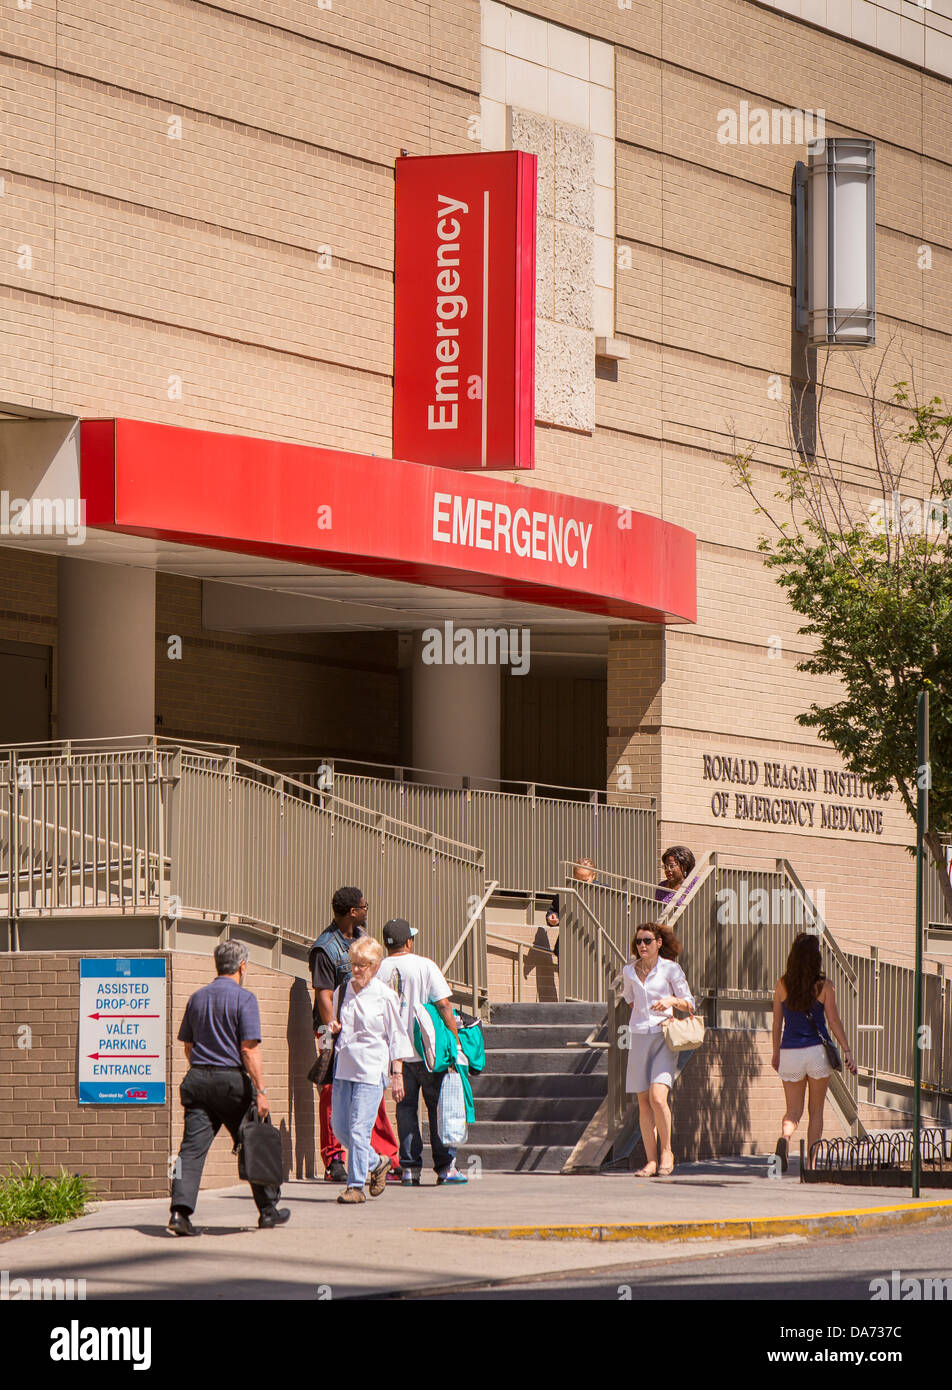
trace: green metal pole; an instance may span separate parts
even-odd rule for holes
[[[914,1100],[912,1168],[911,1173],[913,1199],[920,1196],[921,1168],[920,1138],[921,1134],[921,1089],[922,1049],[920,1044],[922,1021],[922,964],[924,897],[924,840],[928,827],[928,792],[931,779],[929,767],[929,693],[921,690],[918,696],[917,721],[917,787],[916,907],[913,1052],[913,1078]]]

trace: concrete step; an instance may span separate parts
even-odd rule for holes
[[[527,1147],[520,1145],[485,1145],[477,1148],[468,1143],[457,1151],[457,1166],[463,1172],[469,1174],[468,1159],[471,1154],[478,1159],[482,1168],[487,1171],[536,1172],[559,1173],[573,1150],[574,1146],[563,1145],[550,1147]]]
[[[575,1122],[581,1126],[587,1125],[595,1113],[602,1099],[600,1095],[586,1097],[541,1095],[529,1097],[525,1096],[491,1097],[478,1094],[478,1121],[532,1121]]]
[[[590,1028],[603,1019],[606,1012],[605,1005],[597,1003],[534,1003],[500,1003],[491,1005],[491,1024],[511,1025],[516,1024],[588,1024]]]
[[[525,1024],[519,1023],[493,1024],[484,1026],[484,1037],[487,1051],[514,1050],[563,1047],[571,1043],[584,1044],[592,1030],[592,1025],[585,1023],[563,1023],[557,1024],[535,1023]]]
[[[524,1147],[575,1146],[585,1127],[583,1123],[563,1123],[547,1121],[523,1121],[489,1122],[478,1120],[468,1126],[467,1148],[482,1153],[486,1147],[517,1145]]]
[[[523,1050],[492,1050],[487,1047],[485,1074],[561,1073],[566,1074],[607,1074],[607,1049],[562,1048],[539,1048],[533,1051]]]
[[[480,1104],[484,1098],[511,1098],[534,1097],[555,1098],[562,1097],[603,1099],[607,1092],[607,1072],[541,1073],[527,1071],[513,1074],[489,1074],[485,1072],[471,1078],[475,1100]]]

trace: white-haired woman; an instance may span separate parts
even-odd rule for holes
[[[399,1102],[403,1097],[403,1060],[412,1060],[416,1054],[400,1019],[398,1001],[394,991],[374,978],[385,954],[380,942],[364,934],[349,949],[352,973],[341,1002],[338,987],[333,996],[334,1019],[329,1026],[329,1033],[337,1035],[331,1114],[332,1128],[347,1151],[347,1189],[336,1200],[344,1204],[365,1202],[364,1186],[370,1174],[370,1196],[380,1196],[385,1189],[387,1172],[392,1163],[385,1156],[370,1173],[371,1137],[384,1089],[392,1075],[394,1098]]]

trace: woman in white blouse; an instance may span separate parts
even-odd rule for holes
[[[671,1118],[668,1095],[678,1068],[677,1056],[668,1048],[662,1026],[663,1020],[673,1018],[675,1009],[688,1014],[694,1013],[694,1000],[683,972],[676,961],[682,946],[671,928],[655,924],[640,924],[631,943],[636,960],[624,967],[622,974],[624,999],[633,1006],[628,1031],[628,1054],[626,1090],[638,1095],[640,1123],[647,1163],[636,1175],[645,1177],[670,1175],[675,1167],[671,1142]]]
[[[385,1157],[370,1172],[371,1136],[384,1089],[392,1075],[394,1100],[403,1100],[403,1060],[412,1060],[416,1054],[399,1016],[399,1000],[392,989],[375,978],[384,955],[383,946],[373,938],[363,934],[349,949],[353,975],[347,984],[337,1022],[338,988],[333,995],[335,1018],[328,1031],[337,1035],[333,1082],[331,1124],[347,1153],[347,1189],[336,1200],[345,1204],[365,1202],[364,1185],[370,1175],[370,1196],[380,1196],[385,1189],[386,1175],[392,1163]]]

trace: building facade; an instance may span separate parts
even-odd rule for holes
[[[141,734],[236,744],[248,758],[339,757],[480,776],[628,790],[657,798],[661,842],[793,864],[839,938],[886,946],[913,916],[912,827],[897,799],[874,799],[794,719],[836,689],[795,669],[807,646],[756,548],[763,522],[731,484],[724,461],[736,438],[753,446],[756,481],[770,491],[789,455],[789,423],[806,361],[794,320],[793,173],[817,130],[876,142],[876,341],[856,359],[889,382],[914,374],[923,396],[948,396],[952,374],[952,3],[713,0],[530,0],[519,9],[489,0],[283,0],[279,5],[12,0],[3,9],[0,467],[9,497],[67,495],[81,467],[78,421],[124,419],[391,460],[394,357],[394,164],[405,157],[520,149],[537,156],[535,467],[498,480],[598,504],[623,532],[636,513],[696,536],[696,613],[658,611],[649,621],[532,605],[525,595],[476,609],[451,590],[329,585],[312,560],[271,565],[233,536],[179,545],[90,528],[86,540],[6,531],[0,553],[3,742]],[[446,622],[506,624],[531,631],[530,667],[426,665],[424,631]],[[873,482],[862,426],[864,398],[848,357],[830,353],[824,407],[851,484],[861,495]]]

